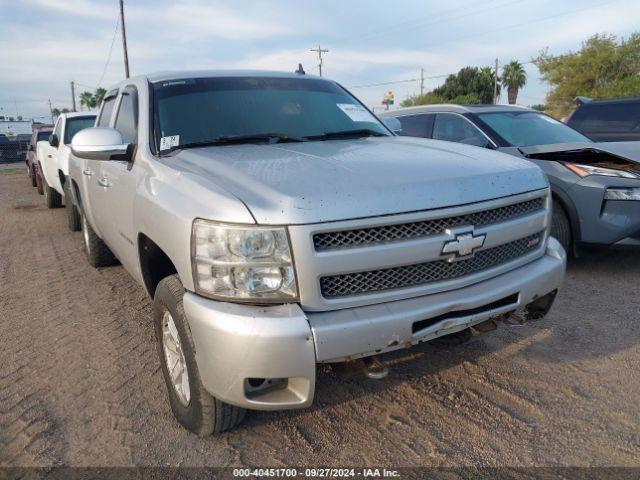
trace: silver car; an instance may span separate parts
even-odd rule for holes
[[[547,179],[535,164],[499,153],[450,143],[395,136],[351,94],[332,80],[295,73],[223,71],[148,74],[128,79],[107,92],[95,127],[75,135],[70,172],[74,204],[79,208],[87,259],[97,268],[119,261],[153,298],[158,351],[173,413],[183,427],[202,435],[231,428],[243,418],[244,409],[271,410],[307,407],[313,402],[318,363],[354,362],[371,378],[383,377],[386,368],[375,355],[445,336],[492,330],[499,319],[521,322],[545,317],[565,276],[565,251],[549,234],[551,198]]]
[[[393,122],[391,128],[401,135],[438,139],[492,149],[531,160],[539,166],[549,178],[553,196],[553,218],[552,233],[568,251],[579,252],[581,248],[607,246],[617,243],[640,245],[640,142],[595,143],[573,129],[545,114],[519,106],[493,105],[426,105],[386,112],[381,115],[385,122]]]

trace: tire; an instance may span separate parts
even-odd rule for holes
[[[75,232],[81,230],[81,220],[79,212],[76,206],[73,204],[71,190],[70,181],[68,180],[65,184],[64,188],[65,192],[65,208],[67,217],[68,225],[69,230]]]
[[[43,175],[42,177],[43,188],[45,199],[45,203],[47,207],[51,209],[58,208],[62,206],[62,197],[56,190],[49,186]]]
[[[81,227],[83,235],[85,253],[89,264],[95,268],[106,267],[114,264],[116,260],[114,255],[105,243],[96,235],[85,216],[81,214]]]
[[[551,235],[557,239],[564,248],[567,253],[569,253],[571,248],[572,242],[571,226],[567,215],[564,209],[557,200],[553,200],[553,204],[551,230]]]
[[[37,173],[35,174],[36,180],[37,193],[40,195],[44,195],[44,188],[43,184],[42,175]]]
[[[185,291],[177,275],[170,275],[161,281],[155,291],[153,310],[157,349],[169,397],[169,402],[175,418],[184,428],[200,436],[206,436],[232,429],[244,419],[245,409],[228,404],[215,398],[206,391],[201,381],[195,355],[195,348],[186,316],[183,307],[183,296]],[[180,359],[173,365],[180,371],[186,372],[188,388],[179,392],[173,381],[169,372],[168,362],[172,361],[170,357]],[[165,336],[171,342],[177,335],[178,347],[165,347]],[[172,321],[175,328],[165,328]],[[184,382],[176,382],[184,387]],[[173,335],[168,332],[173,331]]]
[[[31,182],[32,187],[37,187],[37,183],[35,171],[35,168],[32,164],[29,168],[29,175]]]

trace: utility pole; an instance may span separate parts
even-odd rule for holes
[[[54,122],[53,112],[51,99],[48,100],[48,101],[50,112],[51,120],[51,124],[55,123]]]
[[[125,25],[123,0],[119,0],[120,10],[120,20],[121,24],[122,40],[124,59],[125,74],[126,78],[129,78],[129,67],[127,47]]]
[[[495,61],[494,83],[494,85],[493,104],[497,104],[498,91],[497,87],[498,85],[498,58],[496,58]]]
[[[72,111],[75,112],[76,112],[76,106],[75,89],[75,85],[74,81],[71,81],[71,87],[72,105]]]
[[[423,96],[424,94],[424,68],[421,68],[420,87],[420,95]]]
[[[323,65],[322,55],[323,53],[327,53],[330,51],[327,49],[322,49],[319,44],[317,49],[310,49],[310,51],[317,52],[318,54],[319,62],[318,66],[319,68],[319,76],[322,76],[322,63]]]

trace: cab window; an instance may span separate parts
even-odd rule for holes
[[[115,104],[116,100],[116,96],[112,96],[104,100],[102,108],[96,126],[109,126],[111,117]]]
[[[120,132],[124,143],[137,143],[137,118],[138,114],[137,103],[137,91],[133,88],[126,88],[123,92],[114,127]]]

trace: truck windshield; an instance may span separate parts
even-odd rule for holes
[[[575,142],[591,142],[588,138],[564,124],[546,115],[528,111],[521,112],[503,112],[481,113],[477,116],[509,144],[516,147]]]
[[[217,144],[265,142],[270,139],[303,141],[348,138],[345,132],[352,132],[354,136],[379,135],[390,135],[389,131],[351,95],[334,82],[309,78],[243,77],[215,77],[164,81],[153,84],[153,96],[154,128],[156,147],[159,152],[184,146],[197,146],[210,143]]]

